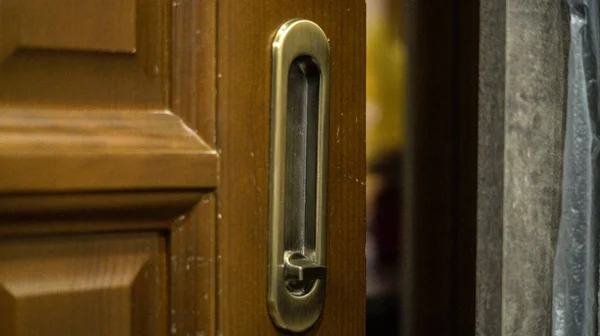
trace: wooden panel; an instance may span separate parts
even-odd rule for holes
[[[172,8],[173,28],[172,55],[171,53],[173,78],[172,87],[172,111],[177,114],[194,130],[198,133],[209,146],[214,147],[216,142],[215,122],[216,90],[216,0],[204,0],[200,2],[193,0],[177,0]]]
[[[118,110],[123,111],[164,110],[166,106],[160,80],[153,73],[149,75],[135,55],[82,53],[78,52],[18,50],[0,63],[0,110],[6,107],[42,107],[55,109],[57,114],[66,110],[82,111],[88,109]]]
[[[205,194],[193,211],[178,220],[172,227],[170,244],[171,248],[170,264],[171,268],[171,333],[179,335],[215,335],[216,316],[215,311],[216,297],[215,270],[218,257],[215,254],[215,211],[216,199],[214,194]]]
[[[172,71],[170,62],[172,26],[171,16],[172,2],[165,0],[137,0],[137,19],[136,32],[137,36],[136,45],[136,55],[147,77],[151,80],[160,81],[164,101],[169,103],[170,97],[170,83]]]
[[[16,2],[10,1],[0,4],[0,18],[4,19],[0,27],[0,95],[0,107],[27,104],[51,106],[61,111],[70,106],[94,106],[112,109],[165,109],[169,100],[170,63],[168,59],[170,36],[169,4],[165,1],[116,1],[30,0]]]
[[[0,2],[0,62],[13,52],[18,44],[20,25],[20,5],[19,7],[20,0],[4,0]]]
[[[21,16],[20,45],[24,47],[60,49],[95,50],[106,50],[131,52],[135,50],[136,0],[88,0],[84,1],[76,0],[21,0],[20,12]]]
[[[90,211],[90,204],[103,204],[102,199],[88,200],[85,195],[73,195],[74,198],[84,198],[80,202],[71,206],[67,216],[56,219],[52,213],[60,210],[48,200],[49,207],[38,212],[24,211],[30,216],[23,218],[15,218],[7,222],[6,210],[2,214],[3,223],[0,227],[0,238],[13,238],[31,235],[112,232],[121,232],[126,235],[132,231],[162,230],[170,232],[169,249],[170,295],[170,318],[169,329],[184,335],[214,335],[216,322],[215,317],[215,302],[216,298],[215,269],[217,260],[215,246],[215,207],[216,199],[214,193],[207,193],[199,197],[190,197],[190,205],[201,199],[192,211],[174,220],[173,205],[169,203],[180,203],[176,193],[168,193],[157,200],[155,194],[155,204],[143,201],[152,195],[131,194],[127,200],[122,193],[119,200],[111,201],[111,204],[119,204],[122,209],[108,208],[104,212]],[[12,295],[6,296],[0,285],[0,303],[8,302],[15,299]],[[0,314],[6,316],[15,312],[4,309],[6,305],[0,304]],[[5,332],[10,324],[0,325],[0,335],[12,335]],[[4,210],[19,208],[24,206],[9,203]],[[22,202],[30,201],[37,202],[28,195]],[[49,199],[59,199],[65,198],[50,194]],[[132,216],[126,215],[133,210],[138,211]],[[186,213],[185,208],[176,213]],[[5,202],[0,197],[0,206]],[[141,202],[138,206],[130,203]],[[6,318],[8,322],[15,320]]]
[[[3,163],[0,167],[0,178],[1,192],[50,192],[139,189],[172,189],[176,188],[195,189],[215,187],[217,179],[217,153],[210,148],[176,116],[168,112],[142,113],[129,113],[106,111],[68,111],[58,115],[50,109],[6,109],[0,116],[0,130],[1,134],[0,157]]]
[[[49,239],[67,247],[47,248],[46,256],[60,255],[63,248],[91,262],[106,264],[105,271],[89,275],[88,279],[97,278],[99,289],[69,296],[59,306],[66,316],[55,328],[58,334],[91,334],[80,329],[87,323],[101,335],[131,334],[136,335],[173,334],[214,335],[216,310],[215,196],[209,191],[217,185],[218,154],[215,150],[216,48],[216,3],[190,0],[172,1],[161,0],[91,1],[77,4],[55,17],[48,13],[23,11],[60,10],[56,3],[66,4],[73,1],[10,0],[0,2],[0,157],[3,163],[0,181],[0,235],[4,238],[78,233],[121,232],[124,238],[110,237],[111,243],[86,243],[86,247],[70,247],[65,238]],[[160,308],[141,300],[148,294],[146,277],[132,275],[136,264],[128,254],[121,258],[114,253],[128,246],[135,251],[136,245],[125,231],[170,230],[169,251],[170,317],[168,323],[163,319],[166,300],[160,299]],[[26,329],[19,327],[19,311],[10,303],[20,298],[10,293],[5,296],[0,285],[0,310],[7,321],[0,320],[0,334],[11,335],[12,330],[33,334],[39,331],[33,324]],[[24,264],[35,265],[37,254],[24,252],[22,245],[36,246],[44,244],[42,239],[20,238],[19,249],[6,261],[22,260]],[[35,298],[28,310],[43,314],[40,329],[62,311],[46,314],[48,298]],[[129,279],[128,285],[113,289],[102,285],[112,267]],[[100,311],[114,299],[124,305],[125,298],[145,309],[128,311],[114,309],[115,316]],[[160,325],[151,326],[145,317],[146,308],[160,311]],[[135,4],[133,43],[130,32],[131,4]],[[66,31],[59,37],[54,33],[84,24],[81,32]],[[18,39],[24,24],[29,31],[27,40]],[[129,273],[116,267],[122,262],[131,265]],[[111,36],[113,30],[123,30],[123,36]],[[78,279],[78,270],[72,268],[70,275]],[[97,307],[91,299],[107,302]],[[98,31],[105,31],[107,36],[96,38]],[[161,239],[160,251],[162,264],[164,243]],[[67,325],[72,318],[79,318],[79,322]],[[90,310],[99,317],[92,321]],[[101,15],[102,9],[109,11],[106,16]],[[52,28],[40,31],[42,25]],[[164,285],[162,269],[160,286]],[[81,14],[91,10],[93,15]]]
[[[165,240],[156,234],[139,234],[114,236],[75,236],[67,238],[4,240],[0,245],[0,286],[3,290],[0,305],[9,314],[0,316],[0,324],[4,329],[2,334],[7,336],[30,335],[165,335],[167,331],[166,269]]]
[[[246,1],[222,0],[218,7],[218,142],[221,152],[221,164],[217,223],[218,249],[221,257],[218,268],[218,306],[219,330],[224,335],[274,335],[276,331],[266,310],[267,266],[267,241],[271,66],[270,47],[274,34],[280,25],[293,18],[307,18],[321,25],[330,40],[332,62],[329,174],[327,218],[328,224],[328,264],[326,304],[318,331],[322,335],[361,335],[365,329],[365,159],[365,2],[361,0],[304,1],[284,0],[268,0]]]
[[[0,190],[7,204],[20,213],[45,211],[66,213],[80,210],[97,215],[98,211],[139,211],[139,206],[153,204],[159,208],[183,211],[191,209],[190,196],[197,197],[193,193],[165,195],[165,191],[181,188],[190,191],[215,187],[217,180],[217,153],[180,119],[168,110],[172,90],[174,112],[183,116],[198,130],[196,122],[201,119],[210,121],[202,125],[202,131],[214,145],[214,112],[210,101],[204,118],[197,118],[199,102],[195,93],[198,70],[195,48],[184,48],[190,41],[177,37],[175,69],[191,70],[185,73],[178,72],[175,88],[170,85],[171,67],[169,56],[171,49],[171,6],[164,1],[138,1],[136,7],[137,50],[135,56],[115,52],[83,53],[84,46],[77,50],[23,50],[21,41],[14,52],[0,64],[0,128],[2,135],[0,154],[3,163],[0,182]],[[37,14],[28,12],[44,11],[49,4],[37,0],[21,3],[19,19],[9,19],[11,24],[31,25]],[[100,192],[157,190],[161,194],[141,197],[141,202],[132,202],[131,193],[121,205],[113,202],[125,200],[122,196],[93,194]],[[103,5],[113,13],[92,25],[112,29],[112,21],[126,5],[112,2]],[[199,24],[177,12],[176,23],[179,28]],[[2,3],[0,15],[12,14],[17,5],[10,2]],[[84,3],[74,7],[71,14],[89,9]],[[202,61],[215,56],[207,52]],[[5,207],[0,213],[15,212]],[[89,8],[102,5],[92,1]],[[11,32],[2,30],[0,38]]]
[[[179,335],[216,335],[216,266],[218,258],[215,247],[216,215],[216,198],[214,193],[204,194],[193,210],[180,218],[172,225],[170,242],[171,288],[170,332]],[[171,58],[172,66],[171,111],[176,114],[211,147],[215,146],[216,140],[215,124],[216,88],[216,1],[212,0],[199,1],[191,0],[179,0],[172,3],[172,25]]]
[[[170,245],[171,249],[171,292],[170,330],[172,334],[201,336],[217,335],[216,318],[217,291],[216,286],[216,270],[218,258],[216,251],[216,198],[214,192],[205,195],[191,212],[172,225]],[[172,10],[173,26],[171,53],[172,67],[172,111],[181,117],[189,127],[196,131],[208,146],[214,147],[216,143],[215,123],[216,119],[216,44],[216,0],[178,0],[173,2]],[[239,330],[236,334],[245,333]]]
[[[198,129],[198,120],[203,119],[202,132],[214,145],[214,104],[208,100],[205,117],[196,117],[200,103],[195,92],[199,73],[195,48],[185,48],[191,42],[183,37],[184,27],[199,27],[198,21],[176,11],[175,24],[171,24],[172,6],[164,1],[138,1],[136,7],[136,32],[138,48],[135,55],[110,52],[82,53],[83,47],[77,50],[22,50],[23,44],[18,41],[16,50],[0,64],[0,126],[3,136],[0,146],[5,179],[1,181],[2,192],[56,192],[131,189],[213,188],[216,184],[217,154],[194,131],[167,110],[172,92],[174,112],[185,117],[194,129]],[[41,12],[58,10],[55,3],[51,5],[40,0],[27,0],[18,8],[12,1],[0,4],[0,15],[16,14],[6,25],[35,25],[34,21]],[[112,21],[130,6],[125,3],[95,1],[74,6],[67,16],[99,6],[113,13],[107,17],[95,16],[93,27],[113,28]],[[172,26],[179,27],[174,52],[177,58],[173,66],[178,70],[174,88],[170,84],[172,71],[170,60]],[[10,30],[0,30],[0,41],[11,43],[3,37],[12,36]],[[208,49],[200,59],[208,60],[215,56]],[[188,3],[186,8],[201,13],[199,6]]]
[[[2,322],[0,325],[0,334],[10,336],[15,335],[16,331],[16,309],[13,308],[16,307],[16,298],[2,286],[0,286],[0,313],[2,317]]]
[[[91,215],[81,216],[70,214],[70,216],[48,216],[44,214],[43,220],[40,220],[41,214],[27,216],[20,218],[10,218],[10,216],[2,215],[2,225],[0,225],[0,238],[13,238],[31,236],[70,234],[111,233],[124,233],[136,231],[169,231],[174,221],[173,217],[165,218],[153,218],[153,213],[148,216],[142,216],[142,219],[134,216],[126,216],[119,212],[113,211],[111,216],[101,217],[90,219]],[[120,218],[115,221],[115,217]]]
[[[40,221],[45,221],[61,219],[80,220],[87,218],[103,219],[112,218],[130,219],[135,218],[160,220],[173,219],[191,210],[202,196],[201,191],[190,191],[168,190],[164,191],[148,190],[121,190],[105,191],[99,190],[79,193],[75,192],[23,193],[0,193],[0,214],[4,219],[19,220],[32,220],[36,218]],[[0,227],[0,232],[4,231]]]

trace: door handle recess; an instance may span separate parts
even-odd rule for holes
[[[318,319],[324,306],[326,274],[326,212],[329,123],[330,69],[330,49],[328,40],[322,29],[316,23],[296,18],[282,25],[275,36],[272,46],[271,144],[268,273],[268,289],[267,300],[271,318],[279,328],[294,332],[301,332],[310,329]]]

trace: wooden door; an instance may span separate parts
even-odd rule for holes
[[[295,1],[254,0],[250,1],[138,0],[5,0],[0,2],[0,335],[266,335],[278,333],[270,319],[266,303],[271,60],[270,45],[278,26],[293,18],[308,18],[321,26],[330,40],[332,61],[328,201],[328,261],[326,302],[322,317],[313,330],[319,334],[356,335],[364,333],[365,260],[364,73],[365,1]]]

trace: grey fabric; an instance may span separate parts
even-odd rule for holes
[[[553,330],[555,336],[597,336],[598,276],[598,216],[594,204],[598,204],[598,180],[600,176],[598,169],[598,104],[598,9],[597,0],[570,0],[571,34],[569,65],[568,104],[564,155],[562,209],[554,274]]]

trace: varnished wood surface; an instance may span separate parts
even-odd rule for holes
[[[90,219],[90,216],[79,216],[59,217],[55,218],[49,217],[40,220],[40,215],[21,218],[12,218],[3,215],[0,227],[0,238],[11,238],[33,236],[44,236],[72,234],[111,233],[121,233],[145,231],[163,231],[168,232],[171,228],[173,224],[173,218],[162,219],[150,218],[145,219],[121,217],[117,221],[114,217]]]
[[[145,220],[151,219],[158,220],[173,219],[190,211],[203,195],[200,191],[177,191],[173,190],[161,191],[151,191],[138,190],[129,192],[125,191],[101,192],[95,191],[87,193],[45,193],[35,194],[27,193],[23,194],[11,193],[0,194],[0,216],[6,219],[24,220],[36,218],[40,221],[46,221],[56,219],[80,220],[86,217],[90,220],[111,218],[115,220],[124,220],[134,218]]]
[[[151,231],[156,232],[167,232],[169,239],[167,257],[169,288],[166,293],[169,297],[169,330],[172,334],[215,335],[216,322],[215,317],[216,280],[214,275],[217,259],[214,240],[215,234],[215,194],[208,192],[202,195],[189,196],[189,207],[196,205],[190,212],[188,208],[180,209],[175,213],[187,213],[174,219],[172,204],[178,202],[176,193],[169,193],[162,196],[157,203],[147,203],[134,206],[130,202],[143,202],[144,197],[137,194],[130,195],[129,200],[123,198],[109,203],[115,205],[120,204],[120,208],[102,208],[102,199],[89,200],[79,195],[74,197],[84,198],[78,202],[71,200],[68,209],[71,211],[64,216],[55,218],[52,214],[61,209],[51,204],[47,209],[38,209],[38,212],[25,212],[29,217],[13,217],[1,212],[0,229],[0,238],[7,242],[11,239],[32,236],[40,237],[61,236],[79,234],[119,233],[118,237],[128,237],[135,233]],[[89,211],[90,204],[98,204],[102,211]],[[38,240],[27,240],[33,248],[38,248]],[[49,252],[47,256],[50,260],[56,257],[56,253]],[[0,302],[5,299],[0,285]],[[46,196],[51,200],[55,200],[57,196]],[[16,208],[8,204],[5,210]],[[31,201],[31,197],[27,196],[23,201]],[[132,335],[146,335],[144,332]],[[138,213],[131,213],[135,208]]]
[[[37,310],[41,323],[21,331],[34,334],[43,328],[43,335],[130,335],[215,335],[215,283],[216,253],[214,239],[218,155],[215,149],[216,49],[216,2],[147,0],[110,2],[61,0],[51,3],[38,0],[9,0],[0,2],[0,159],[0,200],[0,235],[8,245],[26,241],[32,250],[43,249],[46,241],[77,239],[84,233],[91,237],[108,232],[116,234],[114,240],[123,240],[136,235],[160,235],[161,282],[156,281],[144,293],[144,283],[135,279],[130,299],[121,295],[119,301],[102,303],[117,317],[86,314],[99,304],[90,300],[70,301],[49,298]],[[120,262],[113,254],[123,248],[120,243],[109,243],[107,248],[92,243],[75,249],[81,256],[77,266],[105,259]],[[116,304],[133,306],[159,314],[160,324],[137,324],[139,308],[126,310]],[[61,248],[46,249],[48,264],[57,277],[69,277],[55,264],[61,261]],[[15,311],[2,304],[0,309],[5,317],[0,334],[18,327]],[[13,253],[6,258],[23,263],[25,268],[38,265]],[[66,314],[60,325],[47,324],[53,317],[62,312]],[[105,274],[101,272],[89,275],[90,281],[102,282]],[[0,288],[0,301],[14,301],[8,293]],[[65,333],[70,317],[77,318],[86,315],[71,325],[74,331]],[[161,296],[160,307],[147,303],[157,295]],[[84,324],[101,326],[93,330],[82,330]],[[132,327],[123,322],[129,318],[135,320]],[[61,309],[46,314],[54,305]],[[25,276],[23,282],[36,280]]]
[[[85,1],[69,0],[56,0],[52,1],[40,0],[20,0],[20,32],[19,36],[20,44],[25,47],[40,48],[90,50],[109,50],[127,52],[136,51],[136,0],[127,0],[113,3],[102,0],[89,0]]]
[[[171,52],[172,68],[172,93],[171,110],[182,118],[190,128],[197,132],[200,137],[213,149],[216,142],[215,118],[216,110],[216,81],[217,77],[216,66],[216,0],[205,0],[200,2],[193,0],[179,0],[174,2],[172,7],[173,15],[173,36]]]
[[[215,1],[139,1],[136,6],[135,51],[131,50],[128,34],[104,44],[93,43],[93,30],[65,36],[62,41],[25,42],[14,35],[16,21],[7,19],[20,10],[23,3],[13,0],[0,3],[0,110],[7,113],[5,127],[13,143],[0,153],[9,164],[0,185],[11,202],[0,216],[4,225],[0,235],[16,243],[15,236],[48,236],[41,238],[22,238],[36,243],[57,235],[68,237],[82,233],[119,232],[118,237],[129,237],[124,231],[162,231],[169,235],[165,258],[170,289],[151,290],[153,295],[169,293],[165,334],[220,335],[266,335],[276,333],[266,310],[266,264],[270,79],[270,42],[275,30],[287,20],[302,16],[321,24],[332,43],[332,103],[330,150],[328,284],[325,312],[316,332],[321,334],[356,335],[364,332],[365,261],[364,156],[364,1],[294,3],[265,0],[243,3],[227,0],[217,7]],[[112,4],[111,15],[92,19],[90,25],[113,30],[115,17],[122,19],[116,26],[127,27],[131,16],[117,14],[120,4]],[[15,205],[36,216],[13,218],[9,210]],[[112,334],[120,334],[123,323],[109,322],[103,326]],[[179,209],[173,221],[166,220],[161,209]],[[69,222],[54,218],[57,212],[74,215]],[[185,122],[171,116],[154,124],[168,110]],[[59,325],[45,331],[60,333],[67,327]],[[5,291],[0,291],[0,300],[11,300]],[[11,108],[22,114],[10,120]],[[219,155],[226,157],[217,174]],[[209,189],[222,186],[216,196]],[[59,253],[50,251],[50,259],[59,257]],[[133,329],[134,334],[153,334]],[[162,324],[154,330],[164,334]]]
[[[222,335],[272,335],[277,333],[269,317],[266,306],[267,270],[267,238],[269,162],[271,61],[270,55],[272,38],[280,25],[293,18],[311,19],[321,26],[330,40],[331,48],[331,103],[328,202],[327,210],[328,232],[328,264],[326,302],[322,318],[314,332],[323,335],[364,335],[365,323],[365,128],[365,5],[363,0],[341,1],[275,1],[269,0],[243,1],[224,0],[218,3],[218,102],[218,147],[221,153],[220,183],[218,191],[217,235],[220,258],[218,269],[218,328]]]
[[[171,65],[170,59],[171,35],[170,3],[163,0],[157,1],[141,0],[136,2],[127,0],[113,3],[93,0],[84,2],[62,0],[51,2],[37,0],[11,1],[0,3],[2,26],[0,33],[0,106],[15,104],[25,101],[44,105],[55,104],[60,109],[82,103],[88,107],[94,104],[107,105],[114,109],[127,108],[166,108],[170,99]]]
[[[172,308],[170,312],[171,331],[177,330],[177,335],[216,335],[216,282],[215,273],[218,256],[215,249],[215,216],[216,199],[214,194],[206,194],[192,211],[174,223],[171,229],[170,271],[171,281],[170,299]]]
[[[166,240],[158,234],[137,233],[126,235],[108,235],[2,240],[0,246],[0,311],[5,313],[0,315],[0,334],[8,336],[29,335],[123,335],[150,335],[162,336],[167,334],[167,311]]]
[[[0,61],[12,53],[18,44],[19,40],[20,21],[18,20],[20,8],[20,0],[8,0],[0,2]]]
[[[108,190],[193,189],[216,187],[217,177],[216,171],[217,161],[216,151],[211,149],[175,115],[167,112],[150,112],[128,113],[108,111],[73,111],[57,114],[55,110],[13,108],[4,110],[0,117],[0,157],[3,163],[0,167],[0,193],[20,192],[104,191]]]
[[[111,5],[96,1],[69,5],[71,0],[63,0],[51,6],[40,0],[29,0],[18,3],[10,1],[0,5],[0,14],[4,19],[0,37],[3,58],[0,62],[0,147],[1,167],[0,192],[39,193],[166,189],[195,189],[216,187],[217,155],[211,148],[214,143],[214,112],[210,101],[205,110],[201,110],[198,98],[206,98],[195,94],[198,85],[210,87],[210,76],[200,81],[200,62],[214,58],[210,48],[203,54],[188,37],[197,35],[201,28],[195,17],[210,10],[188,3],[186,9],[194,9],[192,19],[164,1],[119,2]],[[104,40],[92,38],[100,31],[107,31],[106,38],[113,47],[102,44]],[[211,145],[204,142],[197,133],[200,119],[202,123],[202,136],[207,136]],[[128,27],[121,35],[109,34],[116,27]],[[171,109],[190,123],[190,127],[168,111]],[[67,27],[72,30],[57,37],[53,32],[63,31]],[[92,18],[85,18],[90,11],[99,12]],[[20,27],[21,34],[16,35],[14,27]]]
[[[37,50],[19,49],[5,59],[0,59],[0,107],[27,107],[34,106],[54,109],[56,113],[72,110],[101,109],[113,111],[134,111],[163,110],[167,108],[163,95],[160,69],[153,66],[149,69],[145,68],[137,55],[118,53],[92,53],[77,51]]]
[[[170,104],[172,111],[180,117],[192,130],[196,132],[209,147],[214,148],[216,141],[216,43],[216,0],[178,0],[169,3],[172,14],[172,32],[171,51],[172,75],[171,79],[172,93]],[[217,335],[216,324],[216,270],[218,258],[216,248],[216,197],[213,190],[207,190],[206,194],[201,197],[194,209],[172,225],[170,236],[171,280],[171,332],[176,331],[176,335]],[[213,174],[202,172],[200,166],[190,166],[197,170],[195,174]],[[214,167],[214,173],[218,173],[218,167]],[[216,174],[217,182],[221,178]]]

